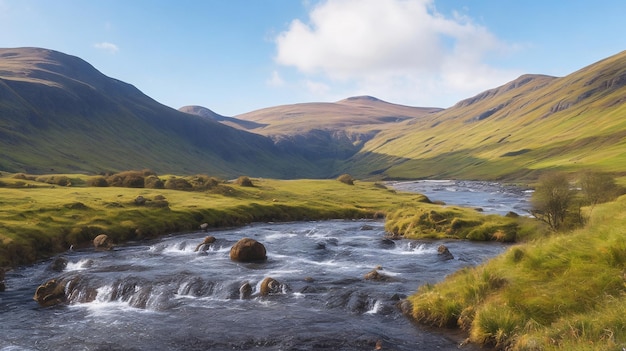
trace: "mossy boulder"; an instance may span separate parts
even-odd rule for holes
[[[266,249],[264,245],[253,239],[249,238],[243,238],[236,243],[230,250],[230,256],[231,260],[235,261],[244,262],[254,262],[265,261],[267,258],[266,253]]]

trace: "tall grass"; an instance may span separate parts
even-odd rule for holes
[[[419,321],[439,326],[453,324],[467,331],[472,342],[509,350],[622,350],[626,345],[626,210],[626,196],[617,201],[601,205],[595,209],[589,225],[577,231],[538,239],[511,247],[502,255],[478,267],[462,270],[436,285],[421,289],[408,299],[413,305],[412,316]],[[448,306],[455,306],[452,314]]]

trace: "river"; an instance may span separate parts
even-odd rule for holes
[[[441,201],[448,205],[455,205],[474,208],[479,208],[487,214],[497,214],[504,215],[510,212],[514,212],[520,215],[529,215],[530,205],[529,201],[532,194],[530,189],[509,185],[503,185],[497,182],[477,181],[455,180],[419,180],[417,181],[410,181],[388,182],[388,186],[398,190],[421,193],[427,196],[432,201]]]
[[[433,332],[412,324],[396,307],[399,300],[414,292],[424,283],[434,283],[465,266],[476,265],[504,251],[504,244],[451,241],[384,240],[384,222],[361,220],[353,221],[333,220],[313,222],[255,224],[241,228],[211,232],[218,240],[199,253],[194,250],[207,234],[200,231],[170,236],[148,242],[128,243],[111,251],[99,252],[89,249],[69,251],[61,256],[68,264],[53,270],[54,259],[6,272],[6,292],[0,292],[0,351],[29,350],[375,350],[458,350],[458,342],[445,333]],[[66,304],[47,308],[40,307],[32,298],[37,286],[52,278],[60,278],[78,282]],[[238,263],[229,259],[230,246],[243,237],[253,238],[265,245],[268,257],[266,263]],[[277,295],[259,296],[261,280],[271,276],[281,284]],[[442,243],[448,247],[454,258],[446,261],[436,253]],[[387,279],[382,281],[364,279],[365,275],[375,269]],[[247,298],[240,293],[240,287],[249,282],[253,295]]]

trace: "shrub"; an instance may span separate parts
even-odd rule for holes
[[[37,182],[41,182],[49,184],[57,185],[62,186],[71,186],[71,179],[66,176],[50,175],[52,176],[40,176],[35,179]]]
[[[166,189],[177,190],[192,190],[193,186],[186,180],[183,178],[170,177],[165,183],[164,186]]]
[[[145,188],[158,189],[163,189],[164,187],[164,182],[159,178],[155,175],[150,175],[145,178],[144,182],[144,186]]]
[[[205,175],[196,175],[189,178],[189,181],[192,186],[194,190],[201,191],[212,189],[221,183],[219,179]]]
[[[249,177],[245,176],[241,176],[236,180],[236,184],[246,187],[252,187],[254,186],[251,179]]]
[[[106,177],[101,176],[94,176],[96,177],[92,177],[87,180],[87,186],[98,187],[108,187],[109,184],[105,178]]]
[[[345,184],[350,185],[354,185],[354,179],[351,175],[347,174],[342,174],[336,179],[339,181]]]

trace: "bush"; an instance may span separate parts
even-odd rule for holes
[[[54,185],[65,186],[71,186],[71,179],[66,176],[50,175],[52,176],[41,176],[36,178],[35,181]]]
[[[351,175],[347,174],[342,174],[336,179],[339,181],[345,184],[350,185],[354,185],[354,179]]]
[[[164,187],[164,182],[159,178],[155,175],[150,175],[145,178],[144,183],[145,188],[158,189],[163,189]]]
[[[92,177],[87,180],[87,186],[98,187],[108,187],[109,184],[105,178],[106,177],[101,176],[94,176],[96,177]]]
[[[182,178],[171,177],[166,181],[164,185],[166,189],[177,190],[192,190],[193,186],[186,180]]]
[[[236,180],[236,184],[246,187],[252,187],[254,186],[251,179],[249,177],[245,176],[241,176]]]
[[[221,183],[219,179],[205,175],[196,175],[189,178],[189,181],[192,186],[194,190],[200,191],[209,190],[215,187]]]

